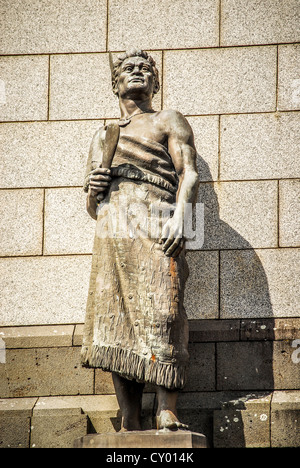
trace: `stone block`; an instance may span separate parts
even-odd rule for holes
[[[246,318],[291,317],[295,316],[295,312],[299,307],[298,283],[299,273],[299,249],[256,249],[258,250],[232,251],[221,251],[221,318]]]
[[[74,330],[74,325],[61,325],[57,326],[40,326],[18,327],[10,327],[0,328],[0,337],[5,341],[6,349],[48,347],[57,347],[72,346],[72,338]]]
[[[271,318],[265,319],[241,320],[241,340],[267,340],[271,341],[286,340],[296,340],[300,338],[300,318]]]
[[[296,248],[291,248],[289,249],[265,249],[255,251],[259,257],[267,278],[273,313],[274,317],[295,317],[295,310],[299,310],[299,297],[298,293],[300,272],[299,268],[300,262],[300,250]]]
[[[52,189],[46,190],[45,197],[45,218],[44,251],[44,255],[71,254],[77,254],[92,253],[94,236],[96,224],[94,220],[89,216],[86,210],[86,195],[81,188],[64,188],[62,189]]]
[[[300,144],[299,118],[296,112],[286,113],[241,115],[221,116],[221,122],[220,139],[221,145],[220,168],[221,180],[278,179],[299,177],[300,171],[300,165],[298,156],[295,150]]]
[[[271,342],[229,342],[225,343],[217,343],[217,390],[264,390],[274,388],[273,365],[273,350]]]
[[[206,391],[211,391],[215,390],[215,343],[189,343],[189,352],[190,356],[188,373],[187,378],[187,383],[184,389],[185,392]]]
[[[87,415],[83,413],[75,396],[74,400],[70,399],[66,400],[57,398],[40,398],[36,404],[33,412],[31,434],[31,448],[72,448],[74,439],[83,436],[87,434]]]
[[[42,255],[43,231],[43,203],[44,195],[42,190],[0,190],[0,216],[1,220],[0,231],[0,256],[38,255]]]
[[[91,256],[78,256],[5,258],[0,260],[2,298],[1,303],[1,319],[0,326],[51,324],[66,324],[84,321],[91,264]]]
[[[249,395],[228,403],[223,409],[214,411],[214,448],[263,448],[270,447],[270,409],[271,395],[260,396]]]
[[[280,0],[248,0],[246,3],[242,0],[223,0],[221,14],[221,46],[227,46],[253,44],[263,44],[283,42],[295,42],[299,40],[299,3],[295,0],[284,1]]]
[[[300,82],[298,66],[300,59],[300,45],[293,44],[284,46],[284,45],[278,47],[278,110],[300,110]]]
[[[299,339],[300,337],[300,318],[285,318],[281,319],[279,318],[274,320],[275,325],[274,330],[275,339],[278,340],[292,340]]]
[[[200,181],[216,181],[218,178],[218,146],[219,124],[219,120],[218,116],[201,116],[197,117],[188,117],[187,119],[191,126],[194,134],[197,153],[197,164]]]
[[[200,319],[198,320],[189,320],[189,339],[191,343],[200,342],[205,342],[228,341],[239,341],[240,335],[240,320],[210,320]]]
[[[115,395],[95,395],[91,396],[80,397],[80,405],[85,414],[87,414],[89,422],[89,432],[95,433],[102,433],[119,431],[121,427],[121,412]]]
[[[78,397],[79,399],[80,405],[84,413],[88,415],[90,426],[89,432],[103,433],[120,431],[121,427],[121,412],[115,395],[98,395],[94,396],[86,396]],[[155,395],[153,394],[145,394],[144,392],[142,402],[142,430],[150,430],[153,426],[153,418]]]
[[[1,34],[2,40],[0,54],[25,54],[48,53],[77,52],[88,52],[105,50],[106,46],[106,0],[91,0],[79,3],[75,0],[71,0],[62,3],[58,0],[33,0],[29,2],[23,2],[19,0],[11,0],[2,4],[2,13],[4,20],[1,25]]]
[[[300,179],[293,180],[283,180],[279,182],[279,245],[282,247],[293,247],[300,246]]]
[[[0,448],[29,448],[30,432],[30,426],[32,411],[37,399],[35,398],[28,398],[24,399],[18,399],[0,400]]]
[[[116,0],[112,0],[109,5],[109,23],[108,50],[115,50],[126,49],[137,45],[141,48],[166,49],[208,47],[218,46],[219,19],[219,5],[217,0],[190,0],[188,5],[182,0],[166,0],[162,2],[155,0],[150,3],[139,0],[123,0],[122,5]]]
[[[220,310],[221,318],[231,318],[268,317],[273,316],[273,310],[271,302],[268,281],[264,268],[256,251],[252,250],[226,251],[221,252],[220,275]]]
[[[189,430],[195,432],[204,434],[207,438],[209,447],[213,447],[213,412],[221,407],[221,401],[224,397],[223,392],[200,392],[183,392],[178,395],[177,409],[179,420],[188,425]]]
[[[50,103],[50,120],[79,119],[118,118],[120,114],[118,101],[117,97],[113,94],[111,84],[111,75],[108,54],[77,54],[59,55],[51,57],[51,75],[50,84],[51,88]],[[157,64],[159,70],[161,70],[161,52],[154,52],[152,55]],[[153,99],[153,105],[159,109],[161,104],[160,92]]]
[[[270,247],[277,247],[277,181],[254,181],[252,182],[228,182],[209,184],[208,183],[200,185],[197,201],[204,204],[204,240],[203,249],[228,249]]]
[[[300,388],[300,357],[299,359],[300,351],[300,340],[288,340],[286,339],[281,341],[275,341],[273,344],[273,370],[274,388],[279,390],[298,389]]]
[[[47,56],[16,56],[4,57],[0,57],[1,94],[0,121],[23,121],[46,120],[48,111],[48,71],[49,65]]]
[[[76,324],[75,327],[75,329],[73,337],[73,346],[82,346],[82,341],[84,329],[84,324]]]
[[[276,90],[276,47],[268,46],[266,47],[259,47],[211,49],[175,51],[166,51],[164,65],[164,108],[174,108],[186,115],[217,114],[247,112],[262,112],[275,110]]]
[[[106,372],[101,369],[96,369],[95,372],[95,393],[98,394],[114,394],[115,390],[112,379],[112,376],[110,372]]]
[[[276,331],[275,319],[270,318],[266,319],[257,319],[253,318],[248,320],[241,320],[241,341],[259,341],[263,340],[274,341],[275,339],[275,329]]]
[[[11,349],[6,351],[6,363],[0,367],[0,394],[1,398],[10,398],[38,396],[57,395],[93,394],[93,387],[94,373],[92,369],[86,369],[81,367],[80,360],[80,348],[62,347],[60,348],[42,348],[20,349]]]
[[[82,186],[85,172],[89,149],[94,133],[104,123],[100,121],[78,122],[43,122],[21,123],[8,123],[0,125],[0,138],[3,145],[0,167],[0,188],[36,187]]]
[[[185,299],[184,303],[189,319],[206,318],[218,318],[218,303],[219,299],[218,290],[219,282],[218,284],[219,261],[217,252],[191,251],[187,253],[187,257],[190,273],[185,292]]]
[[[271,416],[272,420],[271,425],[271,447],[299,447],[300,417],[300,393],[298,389],[294,391],[286,391],[274,392],[271,405]]]

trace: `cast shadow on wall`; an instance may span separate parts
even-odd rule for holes
[[[237,342],[229,342],[219,337],[216,346],[216,358],[209,359],[206,355],[202,361],[195,354],[195,347],[190,342],[191,360],[191,375],[193,382],[188,382],[186,391],[201,392],[209,391],[218,392],[226,407],[228,401],[233,399],[235,403],[234,410],[242,410],[249,395],[269,394],[274,388],[273,367],[273,354],[274,322],[267,277],[262,264],[254,249],[249,242],[228,224],[219,217],[219,202],[213,185],[210,171],[207,163],[198,154],[198,167],[202,180],[209,181],[200,184],[198,201],[204,204],[204,243],[201,250],[221,250],[219,271],[221,276],[219,282],[220,318],[240,319],[240,324],[244,329]],[[205,433],[211,442],[213,438],[212,430],[213,422],[212,410],[205,409],[205,404],[197,417],[191,413],[190,421],[186,421],[190,426],[190,430]],[[243,424],[240,419],[239,424],[235,424],[235,433],[234,442],[235,446],[243,447],[245,442]],[[260,319],[267,319],[261,327],[265,328],[267,322],[267,340],[257,339],[255,335],[255,329],[259,323]],[[212,375],[211,368],[214,364],[214,389],[206,385],[206,376]],[[222,438],[230,437],[232,427],[224,421]],[[195,383],[197,373],[199,377],[198,389]],[[199,305],[202,297],[198,297]]]

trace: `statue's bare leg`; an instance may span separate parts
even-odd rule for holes
[[[178,393],[178,391],[170,390],[162,386],[158,386],[157,388],[158,406],[156,416],[157,429],[168,429],[173,430],[182,429],[186,429],[189,427],[178,420],[176,408]]]
[[[122,424],[121,431],[136,431],[141,430],[141,419],[142,401],[142,397],[144,385],[143,383],[139,383],[134,380],[129,380],[123,377],[118,374],[113,372],[112,376],[117,398],[121,410],[122,416]]]

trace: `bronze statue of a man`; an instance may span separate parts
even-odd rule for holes
[[[188,323],[183,304],[185,283],[188,275],[188,269],[185,257],[183,230],[185,203],[194,203],[198,187],[198,177],[193,133],[189,124],[182,114],[173,110],[154,111],[152,107],[152,96],[159,91],[158,72],[153,58],[144,51],[136,50],[120,55],[112,67],[113,92],[118,96],[121,115],[119,122],[99,129],[93,138],[88,161],[85,185],[88,212],[97,221],[82,351],[82,362],[84,366],[101,368],[112,373],[116,394],[122,414],[122,431],[141,430],[141,403],[144,384],[148,382],[156,385],[158,400],[157,417],[157,428],[177,429],[187,427],[178,420],[176,406],[178,391],[185,385],[188,362]],[[159,228],[149,234],[149,221]],[[127,221],[126,230],[120,221],[122,217]]]

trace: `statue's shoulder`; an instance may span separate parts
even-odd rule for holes
[[[183,114],[177,110],[171,109],[164,109],[158,113],[158,116],[165,127],[169,132],[174,133],[178,133],[176,132],[181,131],[184,129],[186,131],[190,131],[191,127],[190,127],[189,123]]]
[[[185,118],[182,113],[179,112],[179,111],[172,109],[164,109],[160,111],[159,110],[158,115],[163,119],[169,119],[173,120],[180,119],[185,119]]]
[[[106,126],[102,125],[96,130],[95,134],[94,132],[93,140],[101,141],[104,141],[106,132]]]

